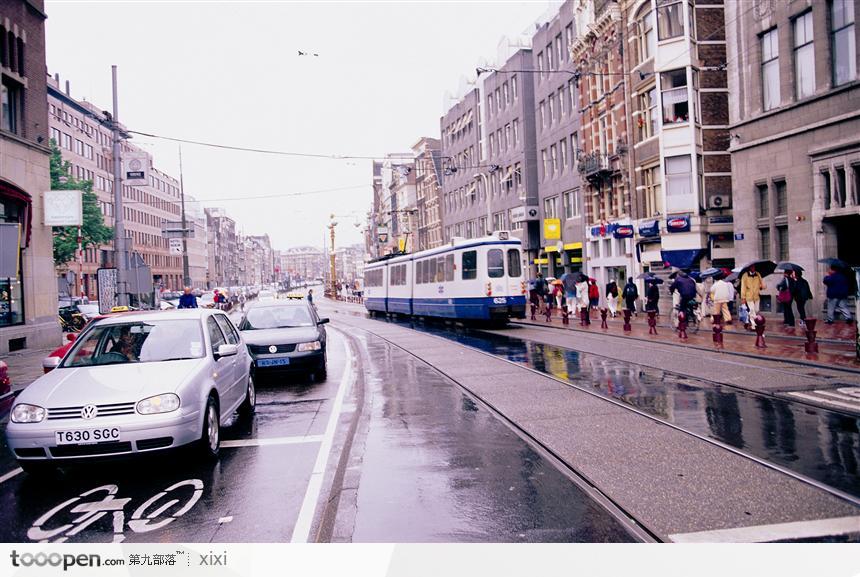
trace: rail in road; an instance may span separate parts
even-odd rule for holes
[[[674,420],[673,415],[660,414],[658,407],[647,405],[648,395],[635,394],[628,396],[610,381],[606,387],[597,380],[591,380],[594,375],[579,375],[579,383],[558,376],[553,368],[573,359],[578,366],[582,358],[571,359],[570,355],[582,356],[571,350],[565,359],[565,349],[534,343],[528,348],[526,339],[505,338],[501,347],[493,334],[480,331],[463,331],[447,327],[406,324],[395,321],[394,325],[418,330],[496,359],[501,359],[521,369],[528,359],[535,360],[526,369],[543,375],[641,416],[668,426],[698,441],[703,441],[725,452],[747,460],[784,478],[791,479],[791,485],[802,484],[814,492],[830,495],[843,504],[848,515],[832,517],[831,521],[817,520],[830,528],[807,524],[803,528],[789,524],[783,527],[781,523],[771,523],[759,532],[774,539],[780,535],[802,534],[806,538],[813,538],[822,531],[841,534],[840,523],[846,524],[855,533],[860,533],[860,517],[856,516],[860,500],[856,495],[858,488],[856,466],[851,470],[851,460],[857,458],[857,423],[845,415],[819,410],[815,420],[824,419],[827,427],[844,437],[833,445],[822,447],[809,446],[808,440],[799,435],[793,440],[801,446],[787,453],[781,461],[778,456],[786,447],[784,440],[777,439],[773,447],[767,447],[768,440],[764,439],[764,452],[757,454],[759,448],[742,443],[734,447],[718,434],[701,434],[691,422]],[[714,383],[691,383],[689,379],[678,379],[673,383],[662,383],[682,392],[673,402],[692,400],[696,397],[712,396],[709,404],[711,425],[731,425],[733,417],[741,418],[740,410],[747,410],[766,401],[765,406],[759,406],[759,413],[771,412],[783,418],[789,420],[809,412],[809,408],[789,401],[777,401],[754,393],[726,392]],[[799,452],[809,451],[823,453],[833,449],[841,453],[841,461],[820,479],[807,475],[816,467],[803,463],[803,473],[791,469],[791,459]],[[622,370],[648,376],[645,369],[605,358],[597,361],[604,376]],[[365,321],[355,325],[395,344],[397,340],[385,335],[385,324],[371,321]],[[366,316],[355,307],[345,311],[355,319]],[[753,539],[755,531],[747,533],[744,539]],[[679,416],[688,418],[695,410]],[[800,422],[800,428],[807,427],[811,424]],[[676,535],[677,540],[683,540],[684,536]],[[667,397],[664,393],[652,397]],[[739,396],[744,400],[737,404]]]

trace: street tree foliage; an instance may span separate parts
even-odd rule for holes
[[[54,139],[51,139],[51,153],[50,166],[51,190],[83,190],[82,206],[83,210],[83,216],[81,232],[83,250],[108,243],[113,239],[113,229],[105,225],[103,216],[98,204],[98,196],[92,191],[93,184],[91,180],[77,180],[72,176],[69,162],[62,159],[61,153]],[[66,227],[53,227],[53,253],[55,266],[61,266],[74,259],[78,244],[78,227],[70,226]]]

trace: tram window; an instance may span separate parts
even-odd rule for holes
[[[436,274],[436,259],[428,259],[427,263],[428,265],[428,282],[435,282]]]
[[[477,279],[477,251],[467,251],[462,254],[462,280]]]
[[[436,282],[444,282],[445,278],[445,258],[442,256],[436,258]]]
[[[504,276],[504,260],[503,251],[500,249],[490,249],[487,254],[487,262],[488,276],[491,278],[499,278]]]
[[[510,277],[517,277],[521,276],[520,252],[516,249],[508,249],[508,272]]]
[[[445,258],[445,281],[450,282],[454,280],[454,254],[448,254]]]
[[[428,281],[427,271],[428,271],[428,260],[424,260],[420,262],[421,274],[421,283],[427,283]]]

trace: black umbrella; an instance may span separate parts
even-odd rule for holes
[[[732,283],[738,279],[739,274],[736,272],[733,272],[727,276],[723,279],[727,282]]]
[[[701,272],[699,276],[704,279],[705,278],[713,277],[715,278],[721,275],[722,271],[717,268],[711,267]]]
[[[821,259],[817,262],[826,264],[835,269],[845,269],[849,268],[849,265],[843,261],[837,258],[828,258],[824,259]]]
[[[740,274],[746,272],[749,268],[754,266],[757,272],[763,277],[765,277],[773,273],[776,268],[776,263],[770,260],[765,259],[750,262],[741,267]]]
[[[646,273],[642,273],[635,278],[640,279],[650,279],[657,278],[652,274],[654,273],[647,272]]]
[[[664,280],[658,277],[654,276],[647,276],[649,277],[645,277],[645,283],[653,283],[659,285],[664,283]]]
[[[803,272],[805,269],[798,264],[786,261],[781,261],[783,262],[778,263],[776,269],[786,271],[798,271]]]

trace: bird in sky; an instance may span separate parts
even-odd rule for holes
[[[306,56],[311,55],[317,57],[319,56],[319,54],[306,52],[299,50],[298,53],[299,56]]]

